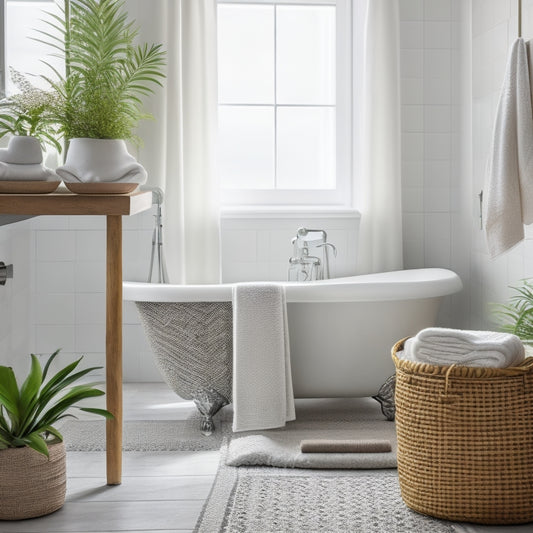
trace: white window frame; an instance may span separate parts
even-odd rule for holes
[[[7,4],[9,0],[0,0],[0,76],[0,95],[5,94],[7,83],[7,78],[8,76],[6,62],[6,48],[5,25],[5,19],[7,11]],[[20,2],[29,2],[47,4],[53,4],[55,0],[16,0]]]
[[[6,48],[5,37],[5,4],[7,0],[0,0],[0,51],[1,49],[0,58],[0,96],[3,96],[5,93],[5,52]]]
[[[353,127],[352,94],[353,81],[352,70],[352,0],[218,0],[218,4],[304,5],[336,5],[336,151],[336,189],[227,189],[221,188],[220,197],[223,208],[231,210],[240,207],[246,208],[285,207],[293,206],[298,207],[311,206],[349,208],[352,204],[352,170],[353,164],[352,149],[353,145],[352,136]]]

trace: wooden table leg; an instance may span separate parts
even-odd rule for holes
[[[113,414],[115,418],[106,422],[106,439],[107,485],[117,485],[121,483],[122,465],[122,425],[123,421],[122,402],[122,217],[118,215],[107,215],[106,293],[106,393],[107,409]]]

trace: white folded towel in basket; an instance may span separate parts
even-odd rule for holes
[[[463,330],[443,328],[426,328],[405,342],[402,357],[412,361],[444,366],[455,364],[462,366],[494,367],[501,368],[518,365],[525,357],[525,350],[523,344],[516,335],[500,332]]]

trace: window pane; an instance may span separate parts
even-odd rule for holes
[[[272,188],[274,184],[274,108],[270,106],[219,106],[219,172],[223,187],[230,188],[244,188],[251,189]]]
[[[278,150],[277,163],[277,187],[281,189],[329,189],[334,188],[336,183],[335,130],[335,109],[331,107],[314,108],[310,107],[279,107],[277,111],[277,146]]]
[[[335,39],[335,8],[331,6],[278,6],[276,27],[277,99],[278,104],[304,104],[335,105],[335,58],[336,54]]]
[[[31,74],[36,76],[28,76],[30,82],[35,85],[46,88],[46,83],[39,80],[36,75],[43,74],[53,77],[52,69],[43,64],[43,60],[48,62],[61,72],[64,67],[64,63],[62,59],[50,56],[57,51],[33,40],[41,37],[36,30],[38,29],[49,32],[54,31],[42,21],[49,20],[45,12],[51,12],[60,15],[59,7],[54,2],[24,1],[8,1],[6,7],[5,36],[6,47],[5,54],[7,67],[11,66],[26,75]],[[6,92],[9,94],[15,91],[9,75],[10,70],[6,69]]]
[[[274,6],[242,5],[221,4],[218,9],[218,61],[219,103],[240,103],[273,104],[274,98]]]

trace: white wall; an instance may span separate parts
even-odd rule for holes
[[[473,203],[476,196],[484,186],[485,170],[490,147],[494,118],[504,75],[508,51],[510,46],[517,36],[517,0],[472,0],[472,93],[473,115],[473,171],[469,181],[471,188],[471,198]],[[508,285],[518,285],[521,278],[533,276],[533,234],[532,227],[526,227],[526,239],[507,253],[493,260],[488,257],[484,233],[479,229],[479,225],[473,216],[471,228],[472,244],[471,260],[472,264],[471,289],[472,301],[472,318],[471,327],[476,328],[488,328],[494,325],[490,310],[490,302],[501,302],[506,301],[510,293]],[[523,37],[528,38],[533,37],[533,0],[523,0]],[[473,206],[472,212],[477,214],[477,206]]]
[[[464,231],[464,196],[461,166],[468,144],[464,139],[465,126],[462,119],[470,110],[464,109],[461,89],[463,80],[469,77],[469,72],[463,73],[465,59],[469,56],[469,43],[462,31],[467,13],[464,8],[468,1],[460,0],[400,0],[401,36],[402,141],[402,193],[404,246],[404,268],[433,267],[451,268],[459,274],[468,288],[469,278],[469,243]],[[445,299],[439,318],[440,325],[465,327],[462,311],[465,307],[466,291],[459,295]]]
[[[32,235],[28,220],[7,226],[0,226],[0,260],[6,264],[15,264],[13,279],[8,279],[5,285],[0,287],[0,364],[13,367],[17,376],[21,376],[29,370],[30,352],[33,346],[31,334],[31,292],[30,273],[33,267],[32,242]]]
[[[289,260],[293,253],[291,241],[299,227],[305,227],[311,229],[322,229],[327,232],[328,240],[337,248],[337,257],[330,253],[330,277],[353,275],[355,271],[357,234],[359,223],[359,216],[353,212],[326,212],[322,214],[310,211],[297,214],[293,214],[271,211],[252,217],[234,214],[223,216],[221,223],[222,237],[222,279],[226,282],[264,280],[287,280]]]
[[[470,100],[468,88],[469,65],[469,2],[464,0],[401,0],[401,62],[403,141],[402,149],[404,237],[404,260],[406,268],[429,266],[449,267],[459,272],[468,289],[470,283],[470,240],[475,231],[475,186],[469,176],[469,133]],[[17,279],[33,287],[29,300],[34,314],[19,330],[33,351],[42,353],[61,347],[64,359],[85,353],[90,364],[104,364],[105,273],[104,256],[105,244],[104,217],[71,217],[38,217],[27,223],[29,248],[34,257],[30,271]],[[284,279],[291,250],[290,240],[300,225],[327,229],[331,242],[339,247],[339,256],[331,267],[335,275],[352,274],[355,267],[358,220],[351,214],[340,215],[304,213],[297,216],[272,217],[268,215],[250,218],[228,215],[222,219],[222,268],[224,280]],[[127,302],[124,309],[124,376],[129,381],[160,380],[133,305]],[[124,279],[144,280],[148,272],[153,212],[124,218]],[[480,314],[475,310],[470,313],[470,294],[468,290],[446,301],[440,317],[440,324],[467,328],[471,315]],[[18,223],[0,231],[0,252],[15,243]],[[7,333],[0,324],[0,362],[7,358],[8,346],[20,333]],[[0,288],[0,295],[13,307],[16,299]],[[471,261],[483,253],[478,241]],[[472,301],[473,309],[478,304],[476,291]],[[508,1],[492,0],[491,7]]]
[[[49,353],[61,347],[60,359],[64,362],[84,354],[86,366],[104,365],[105,359],[105,216],[44,216],[32,219],[31,224],[34,238],[35,260],[32,273],[34,288],[32,299],[34,309],[32,326],[34,334],[34,350],[40,353]],[[148,275],[153,223],[153,210],[130,217],[123,217],[123,279],[145,281]],[[148,344],[140,326],[134,305],[127,301],[124,306],[124,379],[132,381],[141,380],[145,381],[160,380],[159,374],[154,365]]]

